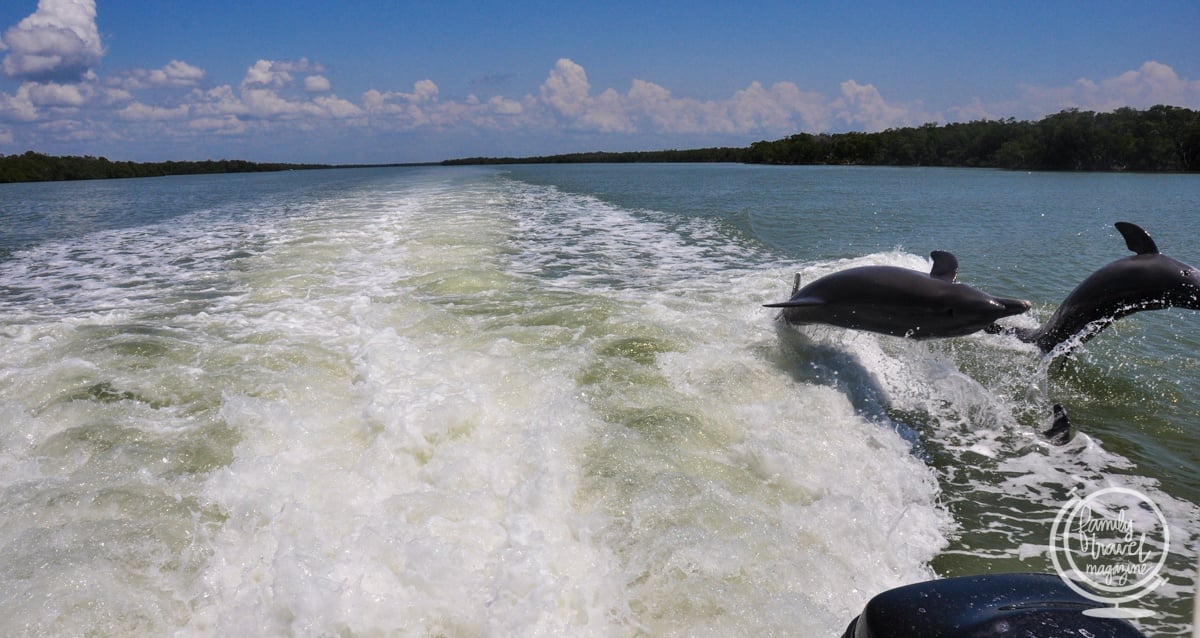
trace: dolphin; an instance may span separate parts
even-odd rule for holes
[[[1154,241],[1146,231],[1133,223],[1117,222],[1115,226],[1125,240],[1127,247],[1136,254],[1112,262],[1091,274],[1070,293],[1046,323],[1037,329],[1016,329],[1012,331],[1022,341],[1034,343],[1044,352],[1050,352],[1059,344],[1078,335],[1080,339],[1077,345],[1087,341],[1118,319],[1140,311],[1179,307],[1200,310],[1200,272],[1194,267],[1160,253]],[[1007,332],[997,327],[989,327],[988,332]]]
[[[994,297],[975,288],[954,282],[959,268],[957,258],[950,252],[936,251],[930,253],[934,263],[929,274],[909,269],[889,266],[869,266],[853,268],[825,276],[801,288],[798,273],[790,300],[764,306],[782,309],[781,318],[792,325],[824,324],[897,336],[921,339],[964,336],[988,327],[998,319],[1027,312],[1031,306],[1029,301]]]

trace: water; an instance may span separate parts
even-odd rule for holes
[[[1034,326],[1091,270],[1128,253],[1110,224],[1122,218],[1146,226],[1165,253],[1198,264],[1191,216],[1200,206],[1197,176],[1031,174],[975,170],[586,165],[545,167],[372,169],[1,186],[0,208],[0,633],[13,636],[402,635],[837,635],[875,592],[937,576],[1053,568],[1046,547],[1055,514],[1071,495],[1115,485],[1142,490],[1163,510],[1173,533],[1163,586],[1137,602],[1156,614],[1140,623],[1155,636],[1189,631],[1200,515],[1200,386],[1195,313],[1173,310],[1132,315],[1085,345],[1072,361],[1051,366],[1033,347],[993,335],[922,343],[834,329],[780,327],[760,304],[785,298],[795,271],[807,281],[845,267],[878,263],[926,269],[934,248],[958,254],[960,280],[1001,296],[1031,298],[1035,315],[1007,321]],[[1050,448],[1037,439],[1055,401],[1066,405],[1080,432],[1069,446]]]

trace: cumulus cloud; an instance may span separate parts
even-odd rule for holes
[[[21,87],[14,95],[0,94],[0,119],[21,122],[33,122],[38,120],[40,114],[29,96],[30,83]]]
[[[24,87],[28,92],[30,101],[34,106],[45,107],[60,107],[77,108],[83,106],[91,92],[87,86],[76,84],[60,84],[52,83],[29,84]]]
[[[189,129],[196,132],[207,134],[230,135],[238,135],[246,132],[248,127],[245,122],[232,115],[227,115],[218,117],[202,117],[191,120],[188,125]]]
[[[133,121],[174,121],[186,119],[190,112],[190,106],[185,104],[170,108],[143,104],[139,102],[134,102],[116,111],[116,116],[122,120]]]
[[[888,128],[918,124],[920,118],[914,118],[914,112],[908,108],[894,105],[885,100],[875,86],[869,84],[861,85],[851,79],[841,84],[841,95],[832,105],[839,119],[867,132],[878,132]]]
[[[262,86],[276,88],[280,88],[293,82],[293,73],[311,73],[318,74],[323,72],[324,68],[319,64],[311,62],[304,57],[299,60],[288,60],[276,61],[259,59],[248,71],[242,82],[242,87]]]
[[[556,112],[567,118],[579,117],[587,106],[590,85],[583,67],[568,59],[563,58],[558,61],[541,87],[541,100]]]
[[[122,87],[131,90],[137,90],[149,88],[185,88],[195,86],[205,79],[206,74],[204,70],[199,67],[177,60],[173,60],[160,69],[149,70],[139,69],[127,73],[121,83]]]
[[[807,90],[791,82],[763,83],[755,80],[721,100],[675,96],[666,86],[634,77],[627,88],[593,87],[583,66],[568,58],[558,59],[541,82],[523,95],[483,95],[449,99],[431,78],[416,80],[409,90],[367,89],[356,100],[335,96],[322,64],[302,58],[298,60],[257,60],[239,81],[206,86],[207,76],[202,68],[175,59],[159,69],[128,71],[103,81],[88,69],[71,80],[25,79],[11,95],[0,92],[0,124],[9,125],[7,137],[24,141],[53,136],[57,140],[80,139],[89,134],[110,138],[186,140],[208,135],[246,136],[337,127],[343,134],[427,131],[466,133],[500,131],[534,135],[593,134],[672,136],[696,140],[724,139],[731,144],[782,137],[797,132],[874,131],[947,119],[927,112],[921,102],[892,100],[872,84],[847,79],[831,94]],[[1110,79],[1078,81],[1063,87],[1019,87],[1020,96],[1008,103],[985,104],[979,99],[944,109],[952,121],[1006,117],[1038,117],[1070,107],[1107,111],[1120,106],[1146,107],[1160,103],[1200,108],[1200,82],[1180,78],[1168,65],[1148,61],[1140,67]]]
[[[636,78],[625,93],[609,87],[595,94],[583,66],[565,57],[556,62],[536,92],[519,99],[497,95],[484,100],[472,95],[462,101],[441,101],[438,86],[431,80],[417,81],[410,92],[369,90],[362,95],[362,108],[370,117],[370,126],[398,130],[441,128],[547,131],[559,129],[590,133],[749,136],[786,135],[801,130],[826,130],[832,126],[866,126],[874,130],[902,124],[919,118],[908,106],[894,104],[884,99],[875,86],[846,82],[837,98],[801,89],[791,82],[779,82],[768,87],[755,81],[725,100],[703,100],[674,96],[666,87]]]
[[[540,88],[537,102],[550,111],[554,118],[572,128],[601,132],[633,133],[638,132],[696,135],[788,134],[802,128],[821,129],[831,124],[836,113],[846,123],[857,123],[861,118],[875,126],[903,119],[907,113],[904,108],[889,105],[872,86],[844,85],[840,101],[833,101],[819,93],[803,91],[793,83],[783,81],[767,87],[755,81],[726,100],[701,100],[674,96],[666,87],[641,79],[634,79],[628,91],[622,94],[610,88],[593,97],[584,68],[568,59],[561,59]],[[869,112],[865,115],[858,111],[864,108]]]
[[[99,63],[105,53],[96,24],[96,8],[94,0],[39,0],[38,7],[34,13],[6,31],[0,40],[8,51],[3,61],[3,71],[8,77],[37,81],[79,81],[91,69]]]
[[[267,60],[260,60],[249,68],[241,84],[242,88],[255,86],[274,87],[282,87],[292,81],[292,76],[283,65]]]
[[[1171,67],[1155,61],[1147,61],[1138,69],[1125,72],[1116,77],[1099,81],[1083,78],[1065,87],[1053,87],[1023,86],[1021,102],[1028,109],[1038,112],[1039,116],[1070,108],[1100,111],[1110,111],[1120,107],[1147,108],[1155,105],[1162,104],[1200,108],[1200,80],[1187,80],[1179,77]]]
[[[519,115],[523,112],[524,108],[521,102],[499,96],[495,96],[488,100],[488,105],[492,113],[504,116],[514,116]]]
[[[328,92],[331,88],[331,84],[329,80],[323,76],[319,75],[310,75],[305,78],[305,91],[312,93]]]

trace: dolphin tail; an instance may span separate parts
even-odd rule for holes
[[[1040,433],[1041,437],[1049,443],[1053,445],[1063,445],[1070,441],[1072,437],[1071,424],[1064,407],[1060,404],[1055,404],[1053,407],[1054,421],[1050,429]]]

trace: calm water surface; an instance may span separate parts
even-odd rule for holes
[[[981,170],[648,165],[584,165],[350,170],[0,186],[0,627],[4,635],[690,635],[836,635],[875,592],[938,576],[1053,568],[1047,548],[1053,517],[1072,496],[1111,486],[1134,488],[1151,498],[1171,525],[1165,584],[1136,603],[1156,613],[1141,625],[1155,636],[1189,632],[1200,520],[1199,314],[1175,309],[1131,315],[1054,366],[1029,345],[992,334],[925,343],[819,327],[782,328],[760,304],[786,298],[794,272],[806,281],[853,265],[888,264],[927,270],[932,249],[951,250],[960,260],[959,281],[1035,303],[1033,314],[1005,321],[1032,327],[1093,270],[1128,253],[1112,222],[1132,220],[1153,234],[1163,252],[1196,265],[1200,176],[1034,174]],[[1037,439],[1056,401],[1065,404],[1080,432],[1068,446],[1050,448]]]

